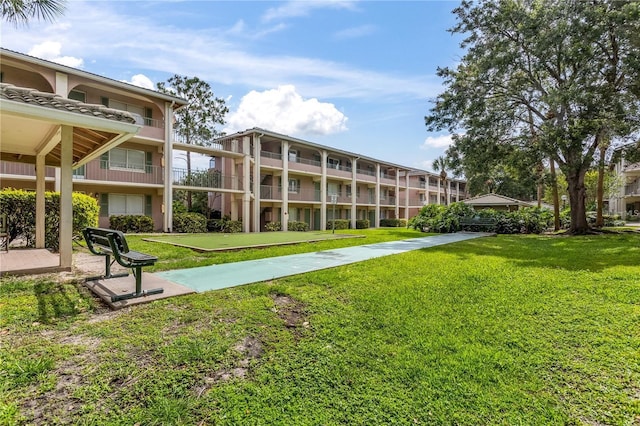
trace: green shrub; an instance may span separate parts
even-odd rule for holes
[[[540,233],[550,227],[553,221],[553,213],[547,209],[527,208],[512,212],[484,209],[476,211],[470,206],[461,202],[451,204],[447,207],[439,205],[428,205],[423,207],[418,215],[409,221],[409,226],[419,230],[444,233],[456,232],[461,229],[460,222],[461,218],[475,217],[490,218],[496,220],[495,232],[502,234],[527,233]],[[473,231],[488,230],[484,227],[480,229],[469,229]]]
[[[369,220],[367,219],[362,219],[360,220],[356,220],[356,229],[368,229],[370,226]]]
[[[173,223],[172,232],[181,233],[202,233],[207,232],[207,220],[205,216],[199,213],[189,212],[191,213],[179,213],[173,216]]]
[[[627,216],[626,220],[630,222],[640,222],[640,215],[631,215]]]
[[[403,227],[403,228],[407,226],[407,221],[404,219],[381,219],[380,222],[380,226],[383,227]]]
[[[288,224],[288,231],[291,231],[306,232],[309,230],[309,226],[306,222],[298,221],[289,221]]]
[[[6,189],[0,192],[0,211],[7,214],[7,230],[10,242],[18,238],[24,239],[27,247],[35,247],[35,206],[36,192],[12,189]],[[73,235],[79,236],[84,228],[89,226],[94,227],[98,224],[99,205],[93,197],[80,193],[72,193],[72,207],[73,211],[72,226]],[[59,250],[60,202],[60,194],[55,192],[45,192],[45,247],[55,251]]]
[[[154,223],[151,217],[143,215],[113,215],[109,217],[110,227],[112,229],[118,230],[125,233],[133,233],[154,232]]]
[[[349,229],[350,227],[350,220],[344,219],[337,219],[334,221],[330,220],[327,223],[327,230],[339,229],[340,230]],[[335,228],[333,228],[333,223],[335,222]]]
[[[231,233],[235,233],[242,232],[242,221],[231,220],[229,216],[225,216],[220,219],[214,219],[211,221],[212,227],[213,232]]]
[[[265,230],[271,232],[280,231],[282,230],[280,221],[273,221],[275,222],[270,222],[265,225]]]

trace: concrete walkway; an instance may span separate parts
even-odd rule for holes
[[[248,261],[169,271],[156,273],[161,278],[171,282],[179,284],[199,292],[214,290],[263,281],[334,267],[400,253],[493,235],[488,233],[456,233],[454,234],[443,234],[419,238],[358,246],[318,252],[307,253]]]

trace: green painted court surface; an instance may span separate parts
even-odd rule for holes
[[[292,244],[304,242],[320,241],[324,240],[344,238],[355,238],[360,236],[345,234],[337,234],[325,232],[265,232],[261,233],[245,233],[223,234],[215,233],[156,236],[149,238],[144,238],[145,241],[156,242],[191,248],[198,251],[211,251],[235,249],[253,247],[260,247],[272,245]]]
[[[422,249],[492,235],[487,233],[456,233],[452,234],[442,234],[426,237],[380,243],[278,257],[184,269],[156,273],[159,277],[192,289],[198,292],[214,290],[263,281],[355,263],[380,257],[404,253],[409,251]]]

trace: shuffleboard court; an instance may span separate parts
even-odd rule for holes
[[[324,251],[307,253],[247,261],[168,271],[156,273],[164,279],[188,287],[198,292],[215,290],[263,281],[340,266],[390,255],[478,238],[496,234],[482,233],[456,233],[437,235],[419,238],[357,246]]]

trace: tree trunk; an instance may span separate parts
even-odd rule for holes
[[[598,174],[596,194],[596,221],[595,226],[599,228],[604,226],[603,212],[604,202],[603,204],[604,193],[603,195],[604,187],[605,159],[606,149],[605,144],[601,140],[601,145],[599,146],[600,154],[598,165]]]
[[[552,157],[550,160],[550,171],[552,183],[553,208],[554,210],[554,230],[557,231],[560,229],[560,213],[559,198],[557,181],[556,177],[555,162]]]
[[[584,181],[586,170],[581,170],[573,171],[566,175],[568,185],[568,189],[571,212],[571,223],[569,231],[572,234],[585,234],[590,230],[586,217],[585,198],[586,200],[586,190],[584,185]]]

